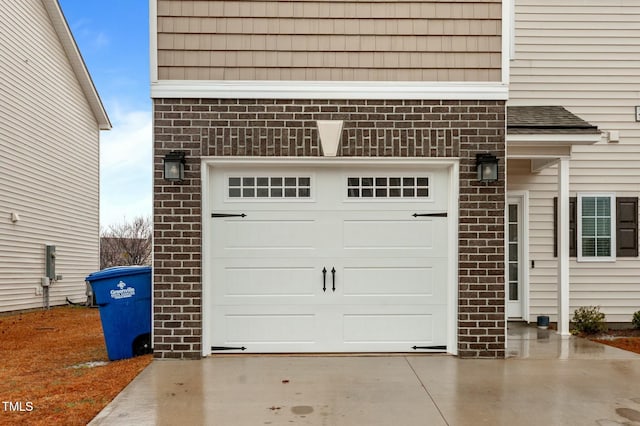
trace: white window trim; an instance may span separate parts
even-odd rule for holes
[[[301,203],[316,202],[315,191],[315,173],[288,173],[266,172],[259,172],[250,176],[242,173],[226,173],[224,176],[225,180],[224,187],[224,192],[225,202],[234,203],[286,203],[288,202]],[[242,196],[238,197],[229,197],[229,179],[233,177],[237,178],[252,177],[256,178],[261,177],[280,177],[282,178],[293,177],[297,178],[302,177],[306,177],[310,178],[310,192],[309,197],[270,197],[246,197]]]
[[[520,264],[522,268],[522,319],[529,321],[530,309],[530,271],[529,267],[530,261],[529,256],[530,252],[529,239],[529,190],[522,191],[508,191],[506,198],[507,199],[506,206],[509,204],[509,199],[516,199],[521,209],[520,226],[522,251]],[[505,237],[505,265],[508,265],[508,239]],[[505,236],[507,235],[508,217],[508,206],[505,209]],[[509,296],[508,291],[505,291],[505,307],[509,302]],[[510,338],[507,335],[507,340]]]
[[[503,0],[502,5],[502,29],[503,33],[502,46],[503,57],[502,62],[502,68],[503,74],[502,79],[503,83],[508,84],[510,81],[510,73],[511,61],[515,60],[516,50],[515,30],[516,24],[515,0]]]
[[[616,262],[616,193],[578,193],[577,196],[577,249],[577,262]],[[582,256],[582,198],[590,198],[592,197],[606,197],[610,198],[611,229],[611,255],[606,257],[600,256]]]
[[[215,166],[225,166],[250,167],[269,165],[310,166],[324,167],[329,166],[345,166],[349,167],[364,166],[388,167],[423,166],[448,170],[449,178],[448,234],[451,241],[458,242],[458,211],[460,162],[459,158],[437,158],[415,157],[402,158],[392,157],[375,158],[369,157],[336,157],[332,158],[304,157],[238,157],[209,156],[201,158],[201,170],[202,194],[210,194],[211,188],[210,175]],[[447,253],[448,265],[448,293],[447,352],[453,355],[458,355],[458,290],[458,244],[449,244]],[[207,356],[211,354],[210,348],[211,344],[209,325],[213,315],[210,308],[204,301],[211,300],[211,292],[210,285],[213,272],[210,263],[204,262],[202,270],[203,287],[202,292],[203,307],[202,318],[202,355]],[[212,199],[208,196],[203,196],[201,213],[202,227],[202,235],[211,235],[211,223],[210,216]],[[202,258],[206,259],[211,255],[211,247],[210,238],[203,238],[202,251]],[[507,324],[505,320],[505,334]]]
[[[412,203],[433,203],[434,198],[433,195],[434,188],[433,181],[433,175],[429,173],[397,174],[366,174],[355,172],[351,172],[347,173],[343,173],[342,180],[344,186],[343,189],[343,202],[350,203],[360,202],[369,203],[397,203],[401,202]],[[351,177],[357,178],[370,177],[376,178],[381,177],[387,178],[392,177],[401,177],[399,178],[410,177],[414,178],[423,177],[428,178],[429,182],[427,188],[430,194],[426,197],[406,197],[402,196],[398,197],[348,197],[348,178]]]

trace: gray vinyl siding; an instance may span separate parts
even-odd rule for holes
[[[562,2],[551,0],[516,0],[516,33],[515,58],[511,63],[510,105],[561,105],[604,131],[618,131],[621,139],[616,143],[608,143],[605,137],[599,144],[574,147],[570,167],[570,192],[573,197],[579,192],[615,192],[617,196],[640,196],[640,123],[635,121],[635,106],[640,104],[640,4],[634,0],[620,0],[610,3],[592,0],[570,0]],[[527,164],[519,160],[509,165],[509,190],[530,190],[530,258],[536,262],[530,273],[531,321],[539,314],[556,314],[556,262],[553,256],[553,198],[557,195],[555,166],[536,175],[529,174]],[[571,310],[584,305],[600,305],[609,322],[630,322],[632,313],[640,309],[640,258],[620,258],[613,262],[570,262]]]
[[[253,80],[368,81],[501,81],[501,22],[502,4],[500,0],[471,1],[467,0],[431,0],[427,1],[403,0],[284,0],[253,1],[221,0],[158,0],[158,74],[160,80]]]
[[[43,306],[42,296],[35,295],[45,271],[44,260],[45,244],[57,245],[57,273],[65,278],[51,286],[51,305],[64,304],[67,297],[77,302],[85,299],[84,277],[99,267],[99,133],[97,121],[45,10],[40,0],[4,1],[0,6],[0,32],[4,35],[0,47],[0,311],[35,308]],[[17,213],[21,219],[15,224],[11,221],[11,213]]]

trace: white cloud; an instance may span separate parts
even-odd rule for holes
[[[123,110],[122,106],[116,105],[108,110],[113,126],[112,130],[101,133],[101,166],[111,170],[115,168],[130,168],[133,164],[138,165],[144,160],[150,160],[146,165],[149,171],[151,167],[152,145],[152,117],[150,111]]]
[[[91,19],[85,18],[81,18],[70,24],[75,38],[79,41],[85,41],[87,46],[90,46],[94,50],[99,50],[110,45],[110,39],[106,33],[95,29],[96,25]]]
[[[104,227],[140,216],[150,216],[152,212],[152,116],[150,111],[126,110],[117,104],[110,109],[110,116],[113,126],[112,130],[101,133],[100,161],[101,175],[101,225]]]
[[[110,44],[110,40],[106,34],[102,32],[99,33],[91,35],[93,36],[93,45],[96,49],[100,49],[104,47],[106,47]]]

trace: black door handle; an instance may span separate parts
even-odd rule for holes
[[[326,275],[327,271],[325,266],[322,271],[323,275],[323,292],[326,292]]]
[[[331,271],[332,273],[332,291],[334,291],[334,293],[336,289],[335,284],[335,277],[336,271],[334,266]]]
[[[415,213],[411,216],[416,217],[448,217],[448,216],[447,212],[440,212],[438,213]]]

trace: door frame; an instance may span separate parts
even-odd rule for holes
[[[504,257],[505,267],[505,316],[507,320],[512,319],[516,320],[520,318],[509,318],[508,313],[509,296],[508,279],[508,207],[510,199],[516,199],[521,208],[520,227],[522,254],[519,260],[519,269],[521,273],[522,284],[521,289],[521,302],[522,319],[529,322],[530,309],[529,302],[529,276],[530,272],[529,249],[529,190],[522,191],[507,191],[505,203],[505,253]]]
[[[458,288],[459,194],[459,160],[448,158],[439,159],[429,158],[355,158],[335,157],[329,158],[317,157],[230,157],[210,156],[201,158],[201,271],[202,275],[201,316],[202,320],[201,351],[202,356],[211,356],[211,342],[209,322],[212,316],[207,304],[211,298],[209,287],[213,277],[210,262],[206,262],[212,252],[211,241],[211,201],[209,196],[210,188],[209,181],[214,167],[219,166],[249,167],[259,165],[280,166],[285,168],[291,166],[326,167],[345,166],[371,166],[396,167],[409,166],[436,167],[447,169],[449,174],[448,224],[448,235],[455,244],[448,244],[447,293],[447,352],[457,356],[458,348]]]

